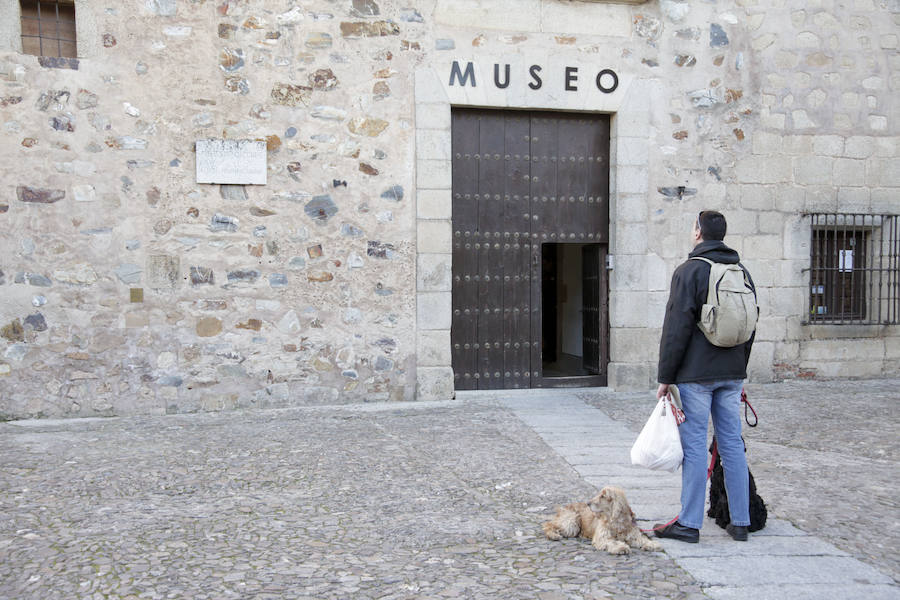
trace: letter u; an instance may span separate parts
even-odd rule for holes
[[[496,87],[503,89],[508,87],[510,82],[510,64],[505,64],[505,79],[503,83],[501,83],[499,69],[500,65],[496,62],[494,65],[494,80]]]

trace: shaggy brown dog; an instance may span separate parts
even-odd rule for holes
[[[630,554],[630,547],[653,551],[662,551],[661,543],[648,539],[634,523],[634,514],[627,502],[624,491],[619,487],[607,486],[586,503],[582,502],[574,503],[559,508],[553,519],[543,524],[543,530],[548,539],[555,540],[571,537],[581,536],[590,540],[595,548],[614,554]]]

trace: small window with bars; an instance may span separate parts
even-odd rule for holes
[[[20,0],[21,33],[23,53],[40,56],[61,57],[77,57],[76,24],[74,0]]]
[[[811,227],[809,324],[900,324],[900,215],[884,215],[819,213],[810,215]]]

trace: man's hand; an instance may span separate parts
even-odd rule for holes
[[[659,386],[657,392],[657,399],[661,399],[665,397],[668,392],[669,388],[669,384],[659,384]]]

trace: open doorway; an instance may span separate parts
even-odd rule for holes
[[[603,244],[547,243],[541,245],[542,285],[542,321],[541,340],[542,374],[544,378],[590,377],[605,374],[607,365],[600,363],[606,355],[606,295],[604,274],[606,249]]]
[[[452,291],[451,354],[455,390],[605,386],[609,357],[606,255],[609,239],[609,115],[598,114],[455,108],[451,109],[452,182]],[[558,283],[544,289],[542,262],[547,251],[547,279]],[[553,319],[544,323],[544,314]]]

